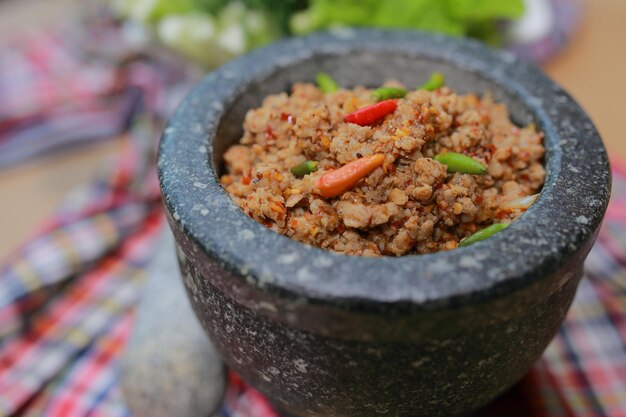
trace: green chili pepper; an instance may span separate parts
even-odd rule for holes
[[[376,102],[390,99],[399,98],[403,98],[407,94],[407,90],[403,88],[389,87],[382,87],[373,91],[372,96]]]
[[[442,73],[436,72],[433,73],[428,81],[417,88],[419,90],[423,90],[432,91],[436,90],[441,87],[445,84],[445,77]]]
[[[492,236],[498,232],[509,226],[505,223],[497,223],[476,232],[463,240],[459,244],[459,246],[464,247],[470,245],[488,238]]]
[[[485,166],[467,155],[453,152],[445,152],[435,156],[434,159],[447,166],[447,170],[449,173],[453,173],[457,172],[478,175],[486,173],[487,169]]]
[[[316,82],[318,86],[323,93],[331,93],[337,91],[339,88],[338,84],[335,81],[331,76],[323,72],[318,72],[316,76]]]
[[[318,163],[315,161],[306,161],[293,167],[290,170],[293,175],[297,177],[302,177],[313,172],[317,171],[318,167]]]

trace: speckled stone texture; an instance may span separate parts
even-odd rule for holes
[[[407,32],[341,30],[283,42],[254,52],[208,75],[183,102],[163,134],[158,162],[161,185],[170,225],[175,236],[184,281],[195,311],[223,359],[281,407],[296,416],[358,417],[369,416],[458,416],[479,407],[517,381],[538,358],[563,319],[582,273],[582,264],[594,241],[609,199],[610,177],[606,153],[592,122],[570,96],[536,69],[471,41]],[[434,254],[387,258],[350,257],[307,246],[271,231],[244,215],[218,183],[222,152],[239,138],[245,111],[259,105],[266,95],[288,90],[293,82],[313,79],[318,70],[332,74],[340,84],[375,86],[388,77],[416,86],[435,70],[445,73],[449,86],[461,92],[491,92],[496,100],[507,102],[516,123],[535,123],[545,133],[547,180],[540,198],[518,221],[494,237],[466,248]]]
[[[124,398],[134,417],[207,417],[218,408],[225,385],[224,366],[192,311],[179,275],[173,240],[170,231],[162,233],[162,239],[155,261],[148,272],[149,281],[138,308],[132,335],[122,358],[120,380]]]

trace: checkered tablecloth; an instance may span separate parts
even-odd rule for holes
[[[153,162],[154,146],[164,117],[193,80],[185,74],[124,49],[124,43],[111,28],[95,26],[89,38],[108,54],[98,58],[72,34],[46,33],[18,41],[8,50],[0,51],[0,168],[58,147],[99,139],[128,130],[126,150],[116,163],[108,166],[108,173],[71,194],[63,206],[24,243],[0,264],[0,416],[101,417],[130,416],[118,386],[118,360],[133,324],[132,310],[141,292],[144,272],[154,253],[157,235],[164,225]],[[587,261],[585,276],[566,321],[539,362],[519,384],[477,415],[497,417],[626,417],[626,174],[615,160],[613,197],[597,243]],[[220,416],[225,417],[276,417],[265,398],[232,373]]]

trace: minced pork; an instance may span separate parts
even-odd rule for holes
[[[344,122],[343,116],[374,102],[370,88],[358,87],[324,94],[314,84],[298,83],[293,86],[291,94],[282,93],[266,97],[261,107],[249,111],[245,118],[243,135],[238,144],[231,146],[224,155],[225,173],[221,178],[222,185],[246,214],[274,231],[311,245],[346,254],[367,256],[421,254],[456,248],[462,239],[493,223],[511,222],[523,213],[523,209],[501,209],[505,203],[537,193],[544,182],[545,173],[542,163],[544,153],[543,136],[534,126],[518,127],[511,122],[506,105],[496,103],[487,95],[481,98],[473,94],[459,95],[446,86],[434,91],[417,90],[396,101],[398,109],[370,127]],[[325,198],[316,190],[316,180],[326,172],[340,167],[354,160],[374,154],[385,154],[385,162],[350,189],[337,197]],[[456,152],[470,156],[488,168],[485,175],[447,173],[446,166],[436,161],[433,156],[443,152]],[[300,178],[295,177],[289,169],[307,160],[318,161],[319,170]],[[395,82],[387,82],[385,86],[401,86]]]

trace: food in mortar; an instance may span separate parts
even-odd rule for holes
[[[358,86],[352,89],[342,88],[327,74],[319,73],[315,83],[295,83],[290,94],[284,93],[267,96],[260,107],[250,110],[245,117],[241,139],[224,153],[225,172],[221,177],[221,184],[246,214],[274,231],[305,243],[345,254],[370,256],[420,254],[452,249],[480,241],[503,229],[522,214],[535,200],[545,179],[543,135],[532,125],[520,127],[512,122],[505,104],[495,102],[489,95],[458,94],[445,85],[444,75],[437,73],[414,90],[392,80],[375,89]]]

